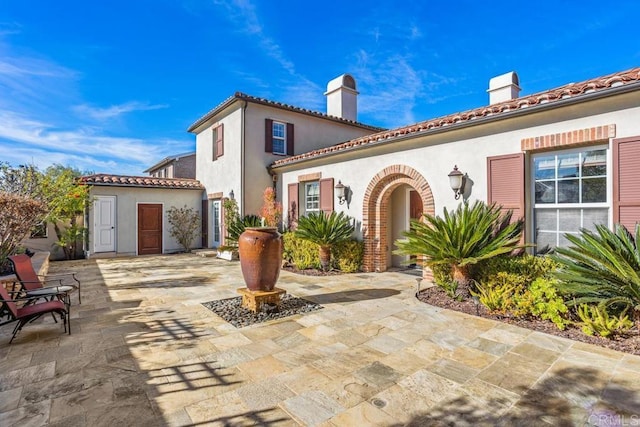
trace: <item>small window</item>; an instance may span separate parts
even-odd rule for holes
[[[304,205],[306,213],[311,212],[318,212],[320,209],[320,188],[318,180],[313,182],[306,182],[304,185]]]
[[[48,230],[47,224],[46,222],[42,222],[38,224],[32,229],[30,236],[32,238],[47,238],[48,234],[47,230]]]
[[[273,154],[286,154],[286,125],[283,123],[274,121],[272,129],[273,143]]]

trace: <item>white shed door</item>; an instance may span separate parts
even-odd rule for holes
[[[116,196],[97,196],[94,201],[94,252],[114,252],[116,248],[115,245],[115,210]]]

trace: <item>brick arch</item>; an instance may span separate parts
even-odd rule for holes
[[[381,272],[386,270],[387,261],[386,256],[389,243],[387,237],[387,214],[390,197],[394,190],[400,185],[407,184],[417,191],[423,201],[423,212],[433,215],[435,211],[434,201],[431,189],[425,178],[413,168],[405,165],[393,165],[384,169],[374,176],[366,190],[363,203],[363,220],[362,224],[364,245],[364,251],[363,270],[370,272]],[[424,272],[425,276],[429,274],[425,268]]]

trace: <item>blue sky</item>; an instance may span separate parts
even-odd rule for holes
[[[475,1],[372,1],[142,0],[77,1],[73,0],[0,0],[0,159],[14,165],[32,163],[42,168],[57,162],[87,171],[140,175],[144,169],[168,155],[195,150],[195,136],[186,132],[188,126],[235,91],[324,112],[326,82],[347,71],[355,77],[359,91],[359,122],[385,127],[396,127],[488,104],[487,87],[489,78],[513,70],[519,74],[523,95],[610,73],[640,66],[640,38],[637,34],[640,1],[621,1],[609,4],[598,1],[479,2]]]

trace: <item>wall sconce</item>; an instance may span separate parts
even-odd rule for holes
[[[450,185],[455,195],[455,199],[458,200],[464,190],[465,180],[465,174],[458,170],[457,164],[455,165],[453,170],[448,174]]]
[[[346,191],[347,187],[341,183],[340,179],[338,183],[334,188],[336,192],[336,196],[338,199],[340,205],[344,204],[346,200]]]
[[[232,189],[229,193],[229,199],[233,200],[235,199],[235,195],[233,190]]]

